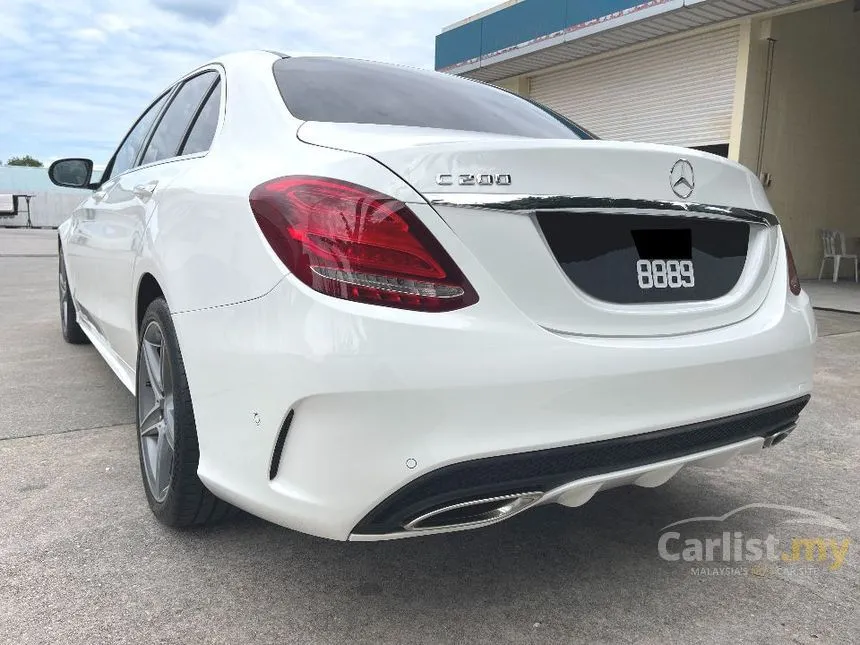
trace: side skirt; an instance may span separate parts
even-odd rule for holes
[[[120,381],[133,396],[135,393],[135,371],[123,361],[112,349],[104,337],[97,331],[95,327],[90,321],[82,312],[80,308],[75,301],[78,324],[90,340],[93,345]]]

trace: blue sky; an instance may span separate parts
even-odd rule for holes
[[[432,68],[435,35],[446,25],[496,4],[493,0],[285,0],[129,0],[115,1],[0,0],[0,163],[12,156],[31,154],[46,163],[62,156],[86,156],[105,164],[124,133],[151,99],[178,77],[219,54],[246,49],[271,49],[293,54],[313,53],[341,55]]]

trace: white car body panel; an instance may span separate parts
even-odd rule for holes
[[[334,539],[346,539],[357,522],[380,501],[416,477],[455,462],[625,436],[728,415],[799,397],[810,391],[815,330],[806,295],[790,304],[782,290],[775,290],[755,315],[737,325],[692,335],[665,338],[621,339],[558,336],[533,324],[498,290],[469,274],[483,299],[473,307],[427,319],[427,315],[365,306],[338,300],[321,307],[316,293],[286,277],[268,296],[247,303],[174,317],[195,398],[197,422],[208,431],[202,435],[199,475],[213,492],[250,512],[291,528]],[[295,410],[277,479],[269,481],[267,468],[279,430],[289,409]],[[441,228],[432,231],[446,247],[450,241]],[[409,458],[417,461],[415,470],[407,467]]]
[[[676,303],[648,307],[611,304],[589,296],[571,282],[545,248],[547,244],[534,217],[498,210],[476,210],[448,202],[479,203],[501,195],[522,196],[574,195],[589,198],[679,202],[670,187],[669,171],[681,155],[696,162],[696,201],[711,205],[724,205],[773,213],[759,182],[746,168],[701,152],[651,144],[603,141],[537,140],[407,127],[306,123],[298,131],[303,141],[368,154],[399,174],[428,198],[442,217],[520,308],[537,322],[550,329],[585,335],[616,336],[649,336],[682,334],[728,325],[750,316],[762,303],[773,282],[775,249],[781,243],[775,227],[751,226],[750,249],[743,274],[733,290],[721,298],[704,302]],[[442,186],[437,181],[438,175],[511,175],[511,185],[473,186]],[[689,212],[679,211],[675,215],[689,217]]]
[[[297,132],[301,140],[323,146],[368,154],[396,172],[422,193],[462,193],[465,189],[456,182],[449,186],[441,186],[435,180],[440,173],[509,174],[513,181],[508,185],[470,187],[469,191],[484,194],[572,195],[603,198],[677,201],[678,197],[670,189],[669,172],[680,156],[696,163],[695,201],[772,212],[772,208],[760,183],[751,171],[737,163],[695,150],[655,144],[609,141],[552,140],[399,126],[307,122]]]
[[[357,535],[353,529],[380,502],[420,476],[458,462],[631,436],[751,411],[803,397],[811,391],[815,324],[807,295],[792,296],[787,285],[788,263],[779,226],[751,225],[751,250],[740,281],[730,293],[715,301],[634,306],[611,305],[582,294],[563,273],[528,215],[432,203],[472,195],[579,195],[599,198],[679,201],[669,186],[669,169],[678,158],[689,158],[696,167],[696,202],[773,213],[755,176],[736,164],[690,150],[631,143],[541,140],[405,127],[302,123],[287,111],[273,78],[274,53],[256,52],[225,57],[206,67],[222,73],[220,122],[210,151],[139,167],[109,181],[58,229],[81,326],[126,386],[134,391],[140,281],[153,278],[163,291],[173,317],[193,399],[200,449],[199,477],[212,492],[243,509],[287,527],[333,539],[385,539],[401,535]],[[258,228],[249,204],[250,190],[263,182],[290,174],[332,177],[376,190],[406,204],[448,253],[481,297],[476,305],[445,313],[425,313],[352,302],[317,293],[286,270]],[[510,173],[512,185],[485,187],[439,186],[437,174]],[[293,415],[274,480],[269,477],[275,443],[290,410]],[[628,480],[617,472],[586,484],[622,482],[666,469],[661,459]],[[757,446],[749,440],[718,453],[728,455]],[[717,454],[706,451],[680,461],[705,461]],[[134,191],[157,181],[151,199]]]

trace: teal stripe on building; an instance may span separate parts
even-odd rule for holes
[[[444,32],[436,37],[435,69],[444,69],[567,30],[573,27],[640,6],[661,3],[656,1],[646,2],[639,0],[525,0]]]

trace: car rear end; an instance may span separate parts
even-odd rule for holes
[[[275,76],[290,112],[303,122],[296,135],[307,149],[336,151],[389,174],[384,182],[326,174],[291,174],[265,181],[250,192],[249,205],[262,239],[288,274],[266,297],[207,312],[191,350],[199,365],[233,366],[232,396],[251,403],[264,421],[260,434],[242,442],[201,445],[200,476],[213,491],[243,508],[286,526],[334,539],[384,539],[485,526],[544,502],[578,506],[600,490],[621,484],[658,485],[689,464],[713,465],[779,442],[792,430],[811,390],[815,325],[807,297],[800,289],[786,242],[758,181],[741,166],[703,153],[661,146],[586,140],[587,134],[549,114],[496,110],[506,123],[483,119],[457,127],[461,114],[439,116],[447,101],[404,112],[399,103],[424,105],[422,90],[448,97],[420,72],[395,69],[394,119],[371,97],[386,90],[373,84],[388,68],[324,59],[286,59],[275,64]],[[484,85],[475,99],[458,85],[450,102],[507,107],[526,102]],[[226,424],[233,411],[209,392],[202,425]],[[358,83],[356,104],[374,108],[339,117],[344,108],[333,95]],[[409,99],[402,74],[421,75]],[[289,89],[301,96],[314,105],[292,104]],[[195,350],[221,343],[217,357]]]

